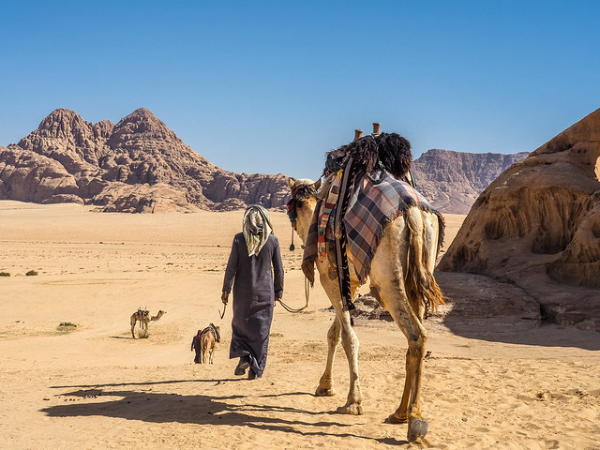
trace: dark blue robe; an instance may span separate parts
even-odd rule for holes
[[[243,233],[239,233],[234,238],[231,252],[227,266],[223,286],[223,292],[230,292],[233,284],[233,307],[232,336],[230,348],[230,358],[234,358],[248,356],[251,369],[260,377],[264,371],[267,357],[270,329],[273,316],[274,298],[282,298],[284,274],[279,245],[277,237],[271,234],[258,256],[249,257],[245,239]]]

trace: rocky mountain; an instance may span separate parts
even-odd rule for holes
[[[0,148],[0,198],[40,203],[69,202],[96,205],[103,211],[142,212],[203,209],[226,210],[243,208],[248,204],[257,203],[269,208],[283,209],[290,195],[284,175],[238,174],[219,169],[189,147],[172,131],[149,111],[142,107],[115,124],[109,121],[94,123],[86,122],[75,112],[65,109],[58,109],[42,120],[38,128],[15,144]],[[491,154],[472,154],[440,150],[430,150],[414,161],[413,172],[419,189],[442,212],[466,214],[480,192],[508,166],[525,157],[525,153],[511,155]]]
[[[423,154],[413,162],[412,172],[418,189],[436,208],[445,213],[467,214],[480,193],[508,167],[526,157],[529,153],[503,154],[495,154],[491,153],[481,154],[465,153],[436,149],[432,149]]]
[[[542,318],[559,324],[600,331],[600,108],[507,169],[484,190],[473,205],[456,237],[438,265],[438,271],[468,273],[488,276],[520,288],[539,303]]]
[[[95,124],[84,121],[76,112],[65,109],[56,110],[43,120],[37,129],[18,143],[0,148],[0,198],[42,203],[71,202],[99,205],[105,211],[144,212],[202,209],[225,210],[242,208],[248,204],[257,203],[269,208],[283,208],[288,192],[286,179],[283,175],[237,174],[216,167],[186,145],[162,122],[146,109],[141,108],[115,124],[107,120]]]

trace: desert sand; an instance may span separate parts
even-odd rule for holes
[[[326,334],[333,318],[329,302],[317,281],[307,309],[295,315],[276,306],[266,372],[261,379],[251,381],[232,375],[237,361],[228,359],[231,308],[221,321],[220,290],[232,236],[241,229],[242,212],[210,212],[133,215],[97,213],[78,205],[42,205],[3,201],[0,205],[0,271],[11,275],[0,277],[0,449],[348,449],[419,448],[406,442],[406,425],[389,425],[384,419],[397,408],[404,379],[405,338],[392,322],[358,319],[354,327],[360,340],[360,365],[365,414],[361,416],[337,415],[336,408],[346,402],[348,371],[345,355],[340,348],[334,371],[337,397],[313,396],[326,359]],[[443,449],[600,449],[600,333],[546,325],[525,328],[505,323],[493,330],[474,331],[467,337],[451,332],[441,316],[427,319],[429,355],[425,362],[422,407],[430,429],[423,447]],[[296,251],[290,252],[291,230],[285,213],[272,213],[276,234],[280,240],[286,272],[284,301],[295,308],[304,304],[304,279],[300,269],[301,241],[295,236]],[[222,341],[217,347],[214,365],[193,365],[192,336],[211,322],[221,327]],[[148,338],[132,340],[128,317],[140,307],[147,307],[153,315],[162,309],[168,313],[150,326]],[[447,215],[448,246],[465,216]]]

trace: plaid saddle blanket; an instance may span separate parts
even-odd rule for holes
[[[343,220],[347,238],[347,250],[348,260],[353,266],[360,283],[364,283],[370,270],[370,266],[384,232],[386,225],[402,214],[409,207],[416,206],[423,210],[434,212],[441,218],[441,214],[430,205],[424,197],[407,182],[397,180],[386,173],[380,181],[376,182],[372,181],[370,177],[364,175],[352,196],[345,216]],[[315,209],[305,246],[302,267],[303,271],[310,282],[314,284],[314,264],[317,257],[327,257],[319,250],[324,240],[328,252],[335,252],[336,231],[332,219],[328,221],[324,237],[319,235],[319,229],[322,225],[322,210],[330,217],[335,217],[335,205],[332,210],[323,207],[326,200],[319,200]],[[335,261],[335,257],[330,258],[331,263]],[[442,227],[444,220],[439,220]]]

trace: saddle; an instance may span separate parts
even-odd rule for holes
[[[206,333],[211,332],[212,332],[214,336],[217,343],[220,343],[220,335],[215,326],[212,323],[204,329],[202,331],[200,336],[201,340],[202,338]]]
[[[135,314],[139,317],[147,317],[149,314],[149,310],[144,310],[140,308],[139,308],[137,312]]]
[[[361,283],[366,279],[374,255],[386,225],[410,206],[416,205],[425,210],[435,211],[439,215],[414,188],[410,171],[412,160],[409,142],[397,133],[383,133],[364,137],[328,153],[323,174],[324,181],[317,195],[317,204],[307,238],[302,268],[309,281],[314,284],[314,259],[327,257],[338,275],[344,310],[354,309],[351,299],[348,257],[349,252],[358,278]]]

